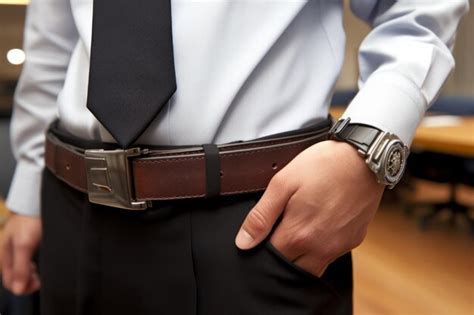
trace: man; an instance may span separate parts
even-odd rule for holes
[[[394,186],[402,174],[409,144],[424,112],[434,100],[454,64],[451,52],[458,22],[469,6],[466,0],[401,1],[383,0],[351,0],[351,9],[374,28],[360,47],[360,91],[331,132],[331,140],[319,141],[328,131],[327,113],[331,95],[343,61],[342,1],[174,1],[170,3],[115,1],[33,0],[28,9],[24,44],[27,58],[17,89],[12,124],[12,141],[18,164],[6,205],[14,212],[5,229],[2,270],[4,285],[19,295],[41,288],[41,307],[44,314],[315,314],[351,313],[351,265],[349,252],[361,243],[378,205],[385,186]],[[309,137],[318,138],[287,161],[277,153],[299,145]],[[262,196],[252,181],[273,169],[273,174]],[[41,240],[41,281],[31,259]],[[114,151],[106,154],[95,149],[109,149],[112,142],[125,149],[137,145],[148,150]],[[242,159],[271,151],[279,162],[259,158]],[[239,194],[225,185],[240,185],[249,193]],[[60,120],[51,127],[46,141],[44,132],[56,117]],[[129,156],[137,155],[132,167],[127,164]],[[200,190],[198,198],[184,192]],[[264,169],[257,163],[272,165]]]

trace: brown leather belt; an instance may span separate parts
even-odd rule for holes
[[[315,143],[327,139],[328,127],[314,131],[295,135],[226,144],[214,146],[214,150],[201,146],[173,149],[151,149],[135,148],[123,150],[87,150],[76,147],[62,141],[49,131],[47,135],[45,158],[47,168],[60,179],[76,189],[89,195],[89,200],[95,203],[132,210],[142,210],[152,205],[150,201],[205,197],[211,195],[227,195],[260,191],[265,189],[273,175],[295,157],[298,153]]]

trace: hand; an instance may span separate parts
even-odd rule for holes
[[[317,276],[321,276],[328,264],[345,253],[358,246],[365,237],[368,225],[376,212],[385,187],[377,182],[375,176],[365,164],[363,159],[352,146],[346,143],[333,141],[325,141],[314,145],[303,151],[273,177],[262,197],[247,216],[236,238],[236,245],[243,250],[253,248],[268,236],[277,220],[281,215],[281,220],[271,236],[270,241],[274,247],[295,264]]]
[[[32,260],[33,255],[37,249],[42,235],[41,219],[35,217],[13,214],[8,220],[5,226],[2,244],[1,248],[3,285],[16,295],[29,294],[39,289],[40,282],[36,267]]]

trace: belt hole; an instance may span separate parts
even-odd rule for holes
[[[278,169],[278,167],[277,163],[273,163],[272,165],[272,169],[274,170]]]
[[[219,172],[221,178],[222,177],[224,176],[224,172],[222,171]]]
[[[65,168],[68,172],[70,169],[71,168],[69,163],[68,162],[65,166]]]

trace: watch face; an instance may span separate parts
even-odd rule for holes
[[[405,168],[406,152],[404,148],[399,141],[395,141],[390,144],[387,153],[385,163],[385,176],[387,180],[391,183],[396,183],[401,177]]]
[[[388,157],[387,165],[386,170],[387,174],[391,177],[395,177],[400,171],[401,167],[401,163],[402,154],[400,150],[393,150]]]

